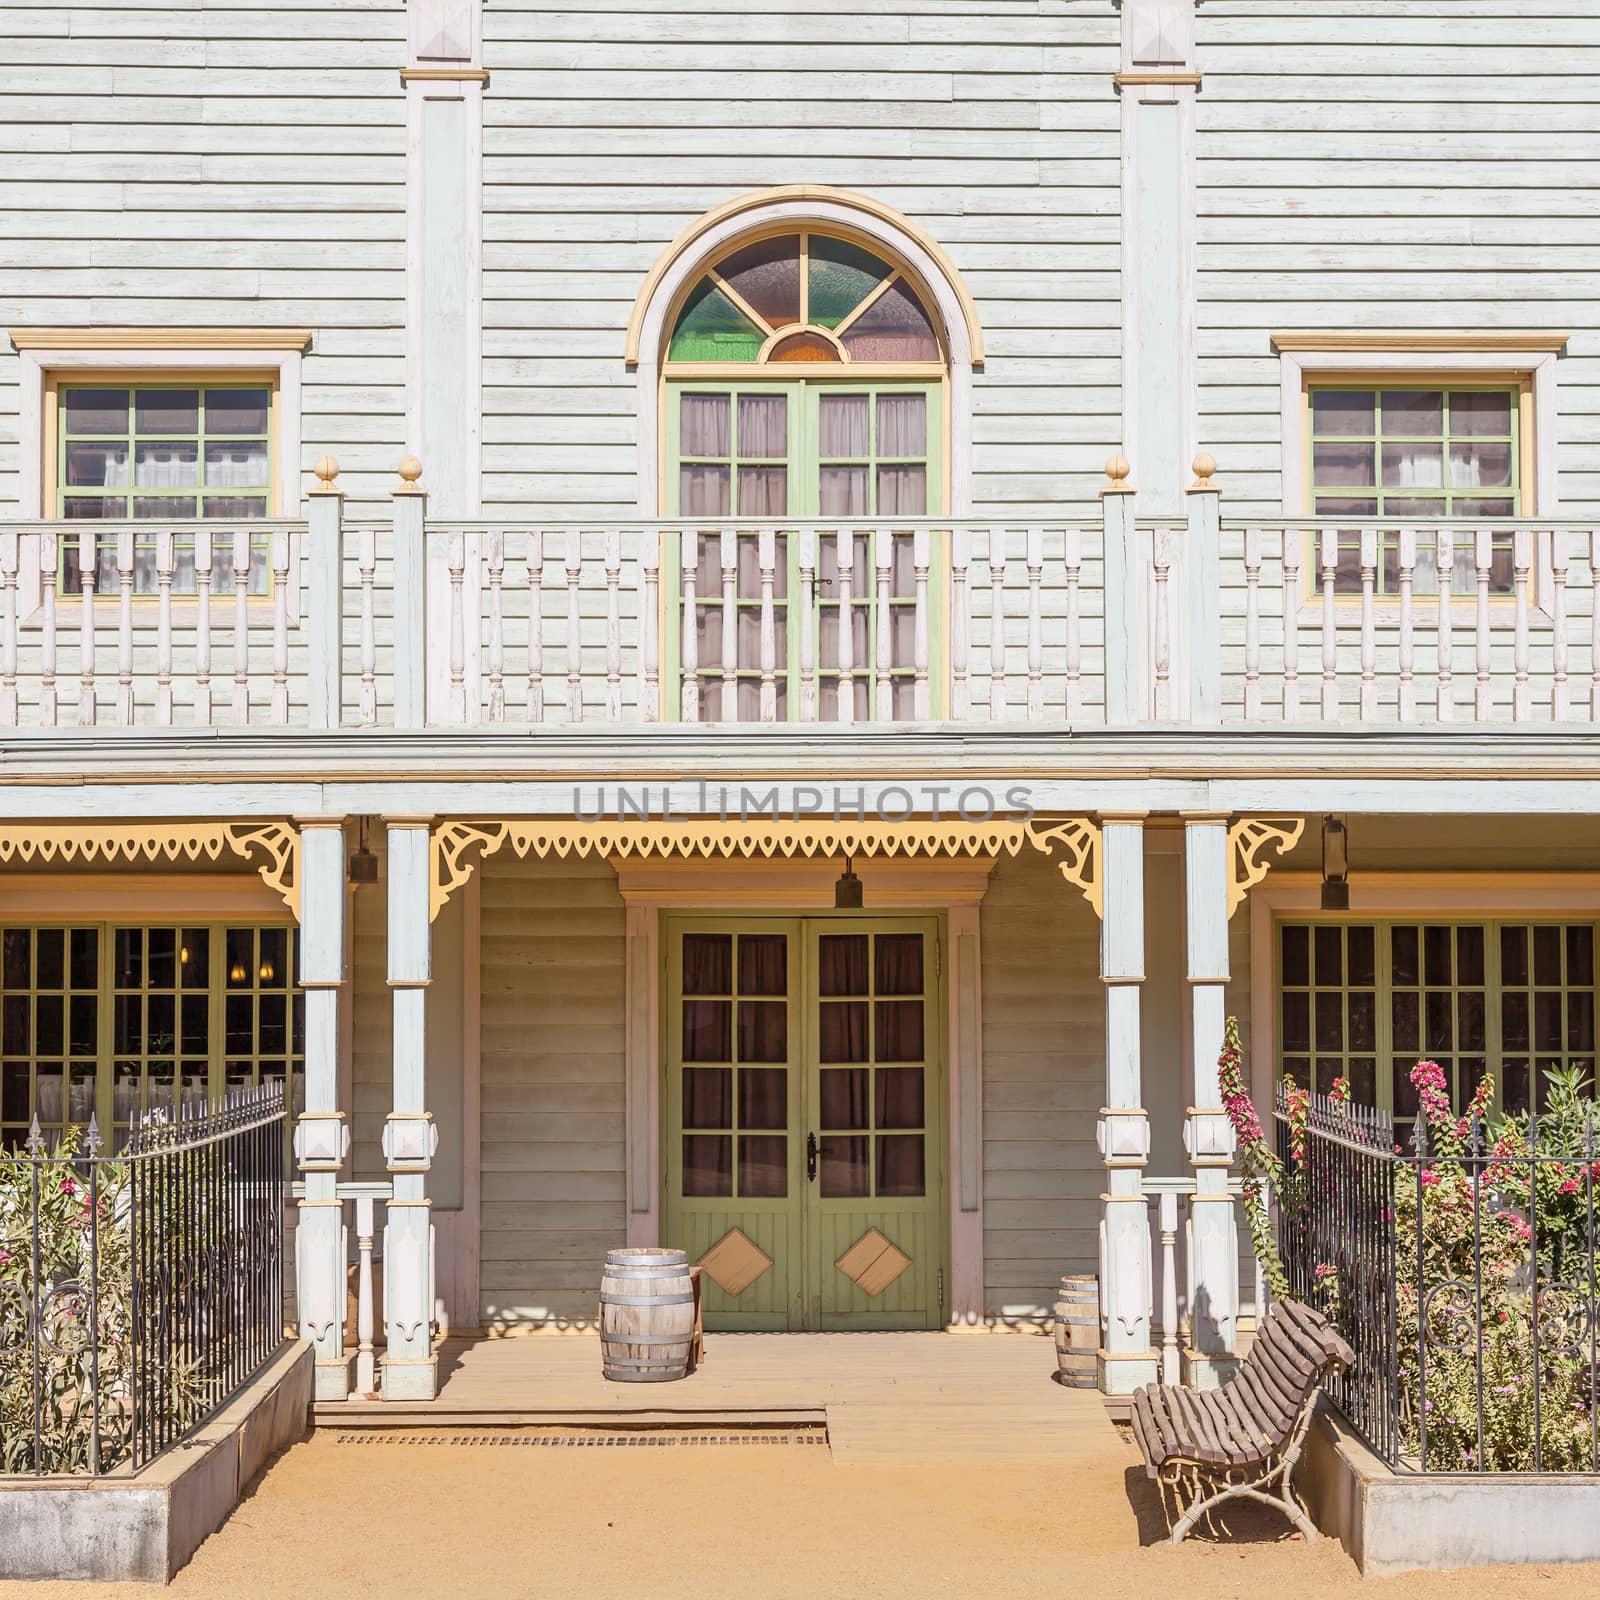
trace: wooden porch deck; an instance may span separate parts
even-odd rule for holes
[[[816,1427],[825,1424],[833,1453],[853,1459],[985,1456],[1068,1461],[1121,1445],[1098,1391],[1066,1389],[1054,1382],[1055,1354],[1051,1340],[1033,1334],[821,1333],[708,1334],[705,1364],[685,1381],[665,1384],[618,1384],[603,1379],[597,1335],[578,1334],[448,1340],[441,1350],[441,1395],[429,1403],[323,1402],[312,1408],[315,1425],[349,1428],[537,1427],[610,1428]]]

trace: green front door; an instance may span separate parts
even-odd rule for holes
[[[665,1244],[684,1248],[701,1267],[708,1326],[750,1329],[927,1328],[941,1325],[944,1251],[943,1073],[937,918],[869,918],[846,914],[823,918],[671,918],[666,926]]]

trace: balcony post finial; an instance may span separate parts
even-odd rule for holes
[[[1216,462],[1209,453],[1202,451],[1195,456],[1191,467],[1196,477],[1194,483],[1189,486],[1188,493],[1220,493],[1220,486],[1212,480],[1216,469]]]
[[[426,493],[420,481],[423,470],[422,463],[416,455],[408,453],[403,457],[398,466],[398,474],[401,481],[391,492],[396,495],[403,494],[422,494]]]
[[[1134,493],[1134,486],[1128,481],[1131,470],[1131,465],[1127,457],[1119,451],[1111,456],[1105,464],[1106,482],[1100,490],[1101,495],[1111,494]]]
[[[339,464],[331,454],[323,454],[315,463],[313,470],[317,481],[310,493],[325,495],[342,495],[343,491],[338,485]]]

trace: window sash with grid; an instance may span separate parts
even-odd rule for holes
[[[215,383],[140,381],[124,385],[93,382],[62,384],[57,397],[56,507],[58,516],[67,521],[239,521],[270,515],[273,406],[272,386],[259,380]],[[140,596],[157,593],[155,528],[136,532],[133,557],[133,591]],[[173,594],[196,594],[194,534],[174,532]],[[82,593],[84,564],[78,539],[69,532],[62,537],[58,580],[63,594]],[[115,594],[119,587],[115,537],[101,536],[96,542],[94,584],[97,594]],[[270,540],[265,534],[252,536],[248,593],[265,596],[270,590]],[[212,592],[231,593],[234,581],[233,542],[225,537],[212,543]],[[248,468],[245,482],[213,481],[214,473],[230,479],[230,454]],[[119,474],[122,482],[83,482],[84,473]],[[139,482],[146,473],[152,478],[175,477],[191,482]],[[230,398],[235,406],[231,415],[222,409]],[[111,426],[120,411],[121,427]]]
[[[0,1147],[21,1143],[35,1117],[50,1144],[67,1125],[84,1125],[94,1113],[113,1150],[121,1146],[139,1114],[216,1100],[228,1091],[288,1078],[291,1105],[297,1113],[303,1099],[303,1002],[297,986],[298,934],[292,927],[205,923],[185,925],[75,924],[0,926]]]
[[[1395,386],[1316,384],[1308,391],[1311,510],[1317,516],[1405,519],[1427,527],[1449,519],[1464,519],[1469,525],[1519,513],[1521,488],[1519,394],[1515,385]],[[1334,587],[1337,594],[1361,594],[1359,530],[1340,531]],[[1385,598],[1399,593],[1399,531],[1392,527],[1380,529],[1375,593]],[[1449,589],[1452,595],[1472,596],[1478,587],[1473,539],[1456,537]],[[1503,596],[1513,593],[1512,534],[1496,530],[1492,546],[1490,593]],[[1412,585],[1415,595],[1438,594],[1439,582],[1433,541],[1420,537]],[[1314,535],[1306,560],[1313,588],[1321,590],[1321,553]],[[1418,475],[1429,481],[1405,483],[1400,479]]]
[[[1497,1105],[1506,1110],[1526,1109],[1531,1088],[1544,1097],[1543,1073],[1552,1066],[1575,1065],[1595,1079],[1596,924],[1526,920],[1481,921],[1281,922],[1278,939],[1278,1039],[1280,1071],[1325,1094],[1337,1075],[1349,1079],[1355,1100],[1388,1108],[1402,1121],[1416,1115],[1416,1097],[1408,1075],[1418,1059],[1435,1059],[1444,1069],[1456,1109],[1463,1109],[1485,1070],[1495,1075]]]

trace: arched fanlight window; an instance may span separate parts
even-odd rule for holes
[[[805,231],[775,235],[736,247],[693,284],[678,313],[668,345],[668,363],[807,364],[922,364],[942,361],[941,343],[919,293],[899,268],[851,240]]]

